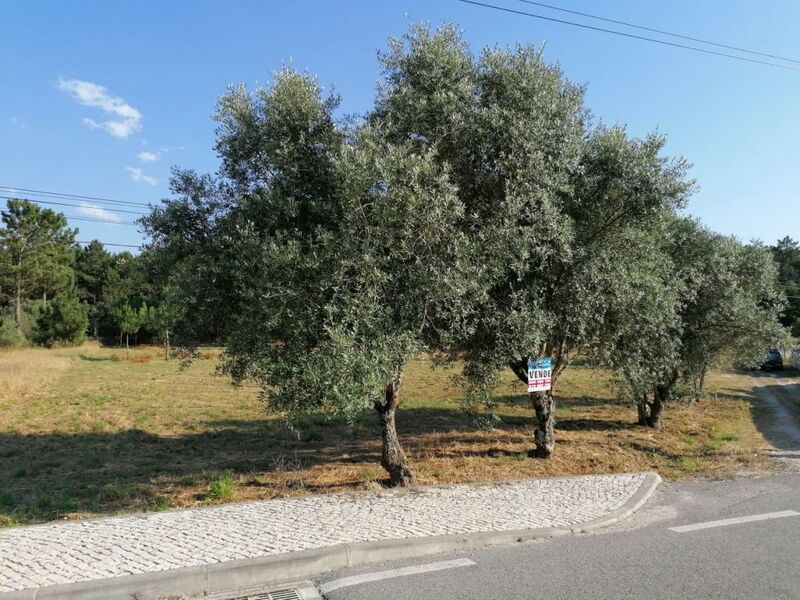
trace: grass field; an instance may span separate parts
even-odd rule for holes
[[[123,512],[378,487],[386,476],[379,464],[379,433],[375,416],[368,411],[353,424],[320,416],[308,416],[299,432],[290,431],[279,420],[266,416],[255,387],[234,388],[223,378],[215,377],[216,353],[210,352],[186,371],[162,359],[158,349],[119,350],[89,344],[77,349],[30,349],[0,352],[0,526]],[[774,468],[761,450],[769,446],[754,425],[750,375],[717,371],[707,378],[709,397],[697,404],[673,404],[667,408],[665,430],[656,432],[635,426],[635,408],[616,401],[607,374],[587,367],[574,367],[566,371],[558,390],[557,449],[549,461],[530,459],[532,417],[523,388],[509,377],[500,392],[499,413],[503,421],[492,431],[478,431],[457,403],[461,392],[450,384],[451,372],[432,369],[424,358],[412,363],[404,380],[403,403],[398,414],[398,430],[421,484],[428,484],[626,471],[656,470],[669,480],[697,476],[719,477]]]

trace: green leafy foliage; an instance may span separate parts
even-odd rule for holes
[[[445,26],[434,32],[416,26],[403,40],[394,40],[382,60],[387,75],[373,118],[396,141],[408,140],[421,151],[429,150],[451,179],[466,216],[462,224],[475,263],[482,267],[474,274],[479,284],[463,293],[459,307],[442,331],[440,348],[446,359],[466,358],[464,377],[473,384],[466,401],[471,408],[482,402],[489,411],[497,371],[510,367],[524,382],[529,357],[553,356],[555,380],[577,355],[593,355],[627,326],[628,308],[643,287],[630,276],[639,258],[640,232],[659,226],[665,215],[684,205],[694,185],[686,177],[686,162],[661,156],[665,140],[657,134],[634,140],[623,128],[594,125],[583,103],[583,88],[566,80],[557,65],[547,64],[538,48],[487,49],[476,59],[454,27]],[[551,394],[547,405],[537,409],[540,430],[552,429],[553,404]]]
[[[231,472],[226,472],[219,474],[213,474],[209,477],[210,481],[208,487],[207,498],[210,500],[223,500],[229,498],[234,492],[238,482]]]
[[[112,311],[112,316],[117,327],[121,334],[125,336],[127,347],[129,344],[129,336],[138,334],[140,330],[150,327],[151,328],[156,326],[157,312],[154,307],[150,307],[146,304],[142,304],[139,308],[134,308],[126,302],[125,304],[115,307]]]
[[[784,292],[787,300],[785,309],[781,317],[781,323],[789,328],[794,337],[800,338],[800,244],[788,236],[778,241],[776,245],[770,248],[773,256],[778,265],[778,275],[780,286]]]
[[[27,340],[21,329],[17,327],[12,318],[4,317],[0,317],[0,347],[11,348],[26,346]]]
[[[236,85],[220,98],[215,114],[220,169],[212,175],[177,169],[171,181],[172,197],[141,221],[153,243],[140,254],[110,253],[97,240],[79,249],[64,216],[24,200],[9,201],[0,230],[0,299],[13,318],[0,320],[0,346],[25,343],[24,332],[42,344],[79,343],[87,331],[104,341],[161,341],[169,358],[171,344],[218,343],[225,346],[220,368],[237,382],[250,381],[260,386],[266,407],[293,422],[310,411],[341,415],[354,422],[363,410],[376,410],[382,427],[385,466],[396,483],[411,478],[393,425],[406,363],[423,350],[442,363],[462,361],[461,379],[469,384],[463,403],[481,427],[492,427],[496,387],[502,371],[509,368],[524,382],[529,358],[552,356],[555,381],[578,356],[617,370],[620,389],[652,418],[652,402],[674,397],[679,386],[701,387],[706,369],[719,364],[757,365],[764,348],[781,343],[787,326],[800,335],[800,247],[789,237],[769,249],[715,234],[679,214],[694,189],[685,160],[664,156],[665,138],[657,133],[634,138],[624,127],[603,125],[585,108],[583,87],[572,82],[534,46],[492,47],[475,54],[453,25],[435,29],[416,25],[379,55],[383,73],[374,107],[361,119],[338,119],[339,97],[327,93],[313,76],[281,69],[269,85],[253,90]],[[551,393],[532,397],[537,419],[536,444],[551,447],[555,400]]]
[[[144,222],[163,255],[177,265],[172,281],[184,294],[184,336],[209,328],[220,333],[226,344],[221,367],[237,381],[248,379],[261,385],[268,407],[291,420],[306,412],[317,410],[352,418],[365,409],[376,409],[390,428],[385,460],[403,464],[393,422],[404,365],[436,336],[436,324],[459,303],[472,266],[466,259],[466,237],[462,232],[463,207],[432,150],[419,151],[413,144],[387,143],[381,128],[368,126],[349,132],[335,124],[332,114],[337,98],[324,98],[314,78],[287,70],[279,72],[271,86],[250,93],[239,86],[222,98],[218,110],[218,151],[223,155],[219,181],[180,171],[171,182],[177,199],[154,211]]]
[[[34,342],[48,347],[59,344],[68,345],[79,345],[84,341],[88,324],[88,314],[87,306],[79,301],[76,292],[72,290],[58,295],[45,306],[41,308],[36,320],[36,328],[33,333]]]
[[[618,368],[624,381],[639,393],[696,377],[725,357],[753,358],[767,340],[781,334],[774,321],[781,302],[763,248],[712,235],[677,215],[695,188],[684,159],[664,157],[665,138],[657,133],[635,138],[624,129],[595,122],[584,104],[584,89],[570,82],[533,47],[490,48],[475,56],[455,27],[414,27],[379,56],[384,73],[374,108],[363,121],[336,122],[338,98],[324,93],[315,78],[289,70],[279,71],[270,85],[253,91],[238,85],[222,97],[215,112],[220,170],[215,176],[177,170],[171,182],[174,197],[142,221],[154,244],[148,252],[161,277],[175,290],[169,323],[186,341],[211,335],[225,343],[221,368],[236,380],[258,382],[268,407],[292,419],[312,410],[353,417],[373,406],[384,421],[384,467],[391,432],[404,364],[423,349],[442,361],[464,360],[463,378],[471,384],[465,403],[485,424],[491,424],[492,395],[500,371],[509,367],[524,381],[528,358],[552,355],[555,364],[554,381],[578,355]],[[552,430],[554,400],[551,393],[534,401],[540,431]]]
[[[7,207],[0,215],[4,227],[0,229],[0,262],[5,266],[0,273],[0,287],[11,300],[14,306],[14,317],[18,328],[22,322],[23,301],[31,296],[46,297],[70,288],[73,283],[74,250],[76,230],[68,229],[66,218],[62,215],[26,200],[10,199],[7,203]]]
[[[693,385],[692,397],[697,398],[708,369],[720,365],[757,366],[762,361],[766,348],[781,345],[787,333],[778,320],[784,303],[777,285],[776,268],[768,250],[759,244],[743,245],[735,239],[710,232],[690,218],[673,218],[651,247],[658,249],[650,263],[642,263],[641,277],[655,277],[653,286],[631,306],[631,327],[616,338],[607,348],[609,365],[619,370],[621,390],[639,405],[641,423],[658,427],[663,403],[676,395],[677,386],[681,383]]]

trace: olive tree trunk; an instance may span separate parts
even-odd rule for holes
[[[659,385],[654,388],[652,401],[648,401],[648,394],[643,394],[637,402],[638,418],[638,424],[655,429],[661,429],[663,422],[662,418],[664,406],[670,397],[671,386]]]
[[[644,393],[640,396],[639,396],[636,403],[638,415],[638,424],[642,426],[647,426],[650,415],[650,404],[648,401],[648,397],[646,393]]]
[[[555,444],[554,426],[555,400],[551,390],[535,392],[529,393],[529,397],[535,413],[536,421],[536,428],[534,432],[534,456],[540,458],[548,458],[552,455]]]
[[[655,388],[653,396],[653,401],[650,405],[650,413],[647,424],[650,427],[656,429],[661,429],[663,424],[662,420],[662,416],[664,405],[669,397],[670,387],[660,385]]]
[[[383,402],[374,402],[374,408],[378,414],[381,427],[382,443],[382,451],[381,464],[390,475],[390,486],[407,486],[416,484],[415,476],[409,465],[397,435],[395,420],[396,412],[399,400],[399,393],[401,381],[399,377],[385,387],[385,397]]]
[[[539,458],[548,458],[552,455],[555,445],[554,425],[555,399],[552,389],[539,392],[529,392],[529,399],[534,410],[536,421],[536,428],[534,432],[534,440],[535,448],[532,455]],[[520,359],[509,364],[510,368],[521,382],[527,385],[527,359]],[[555,384],[554,378],[551,384]]]

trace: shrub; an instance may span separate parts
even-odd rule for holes
[[[0,347],[20,347],[27,344],[27,340],[22,331],[18,328],[16,326],[12,319],[0,317]]]
[[[236,487],[237,482],[232,473],[226,472],[213,478],[208,487],[207,498],[211,500],[224,499],[229,498],[233,493]]]
[[[178,480],[178,485],[182,487],[193,487],[196,483],[196,478],[191,475],[187,475],[182,477]]]
[[[67,294],[58,296],[46,306],[42,308],[36,320],[36,329],[33,333],[34,341],[38,344],[50,347],[56,344],[79,345],[85,340],[86,333],[88,326],[88,313],[87,306],[79,301],[75,295]]]

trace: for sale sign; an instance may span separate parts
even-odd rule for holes
[[[551,390],[552,367],[551,358],[544,358],[542,359],[530,361],[528,365],[528,392],[537,392]]]

